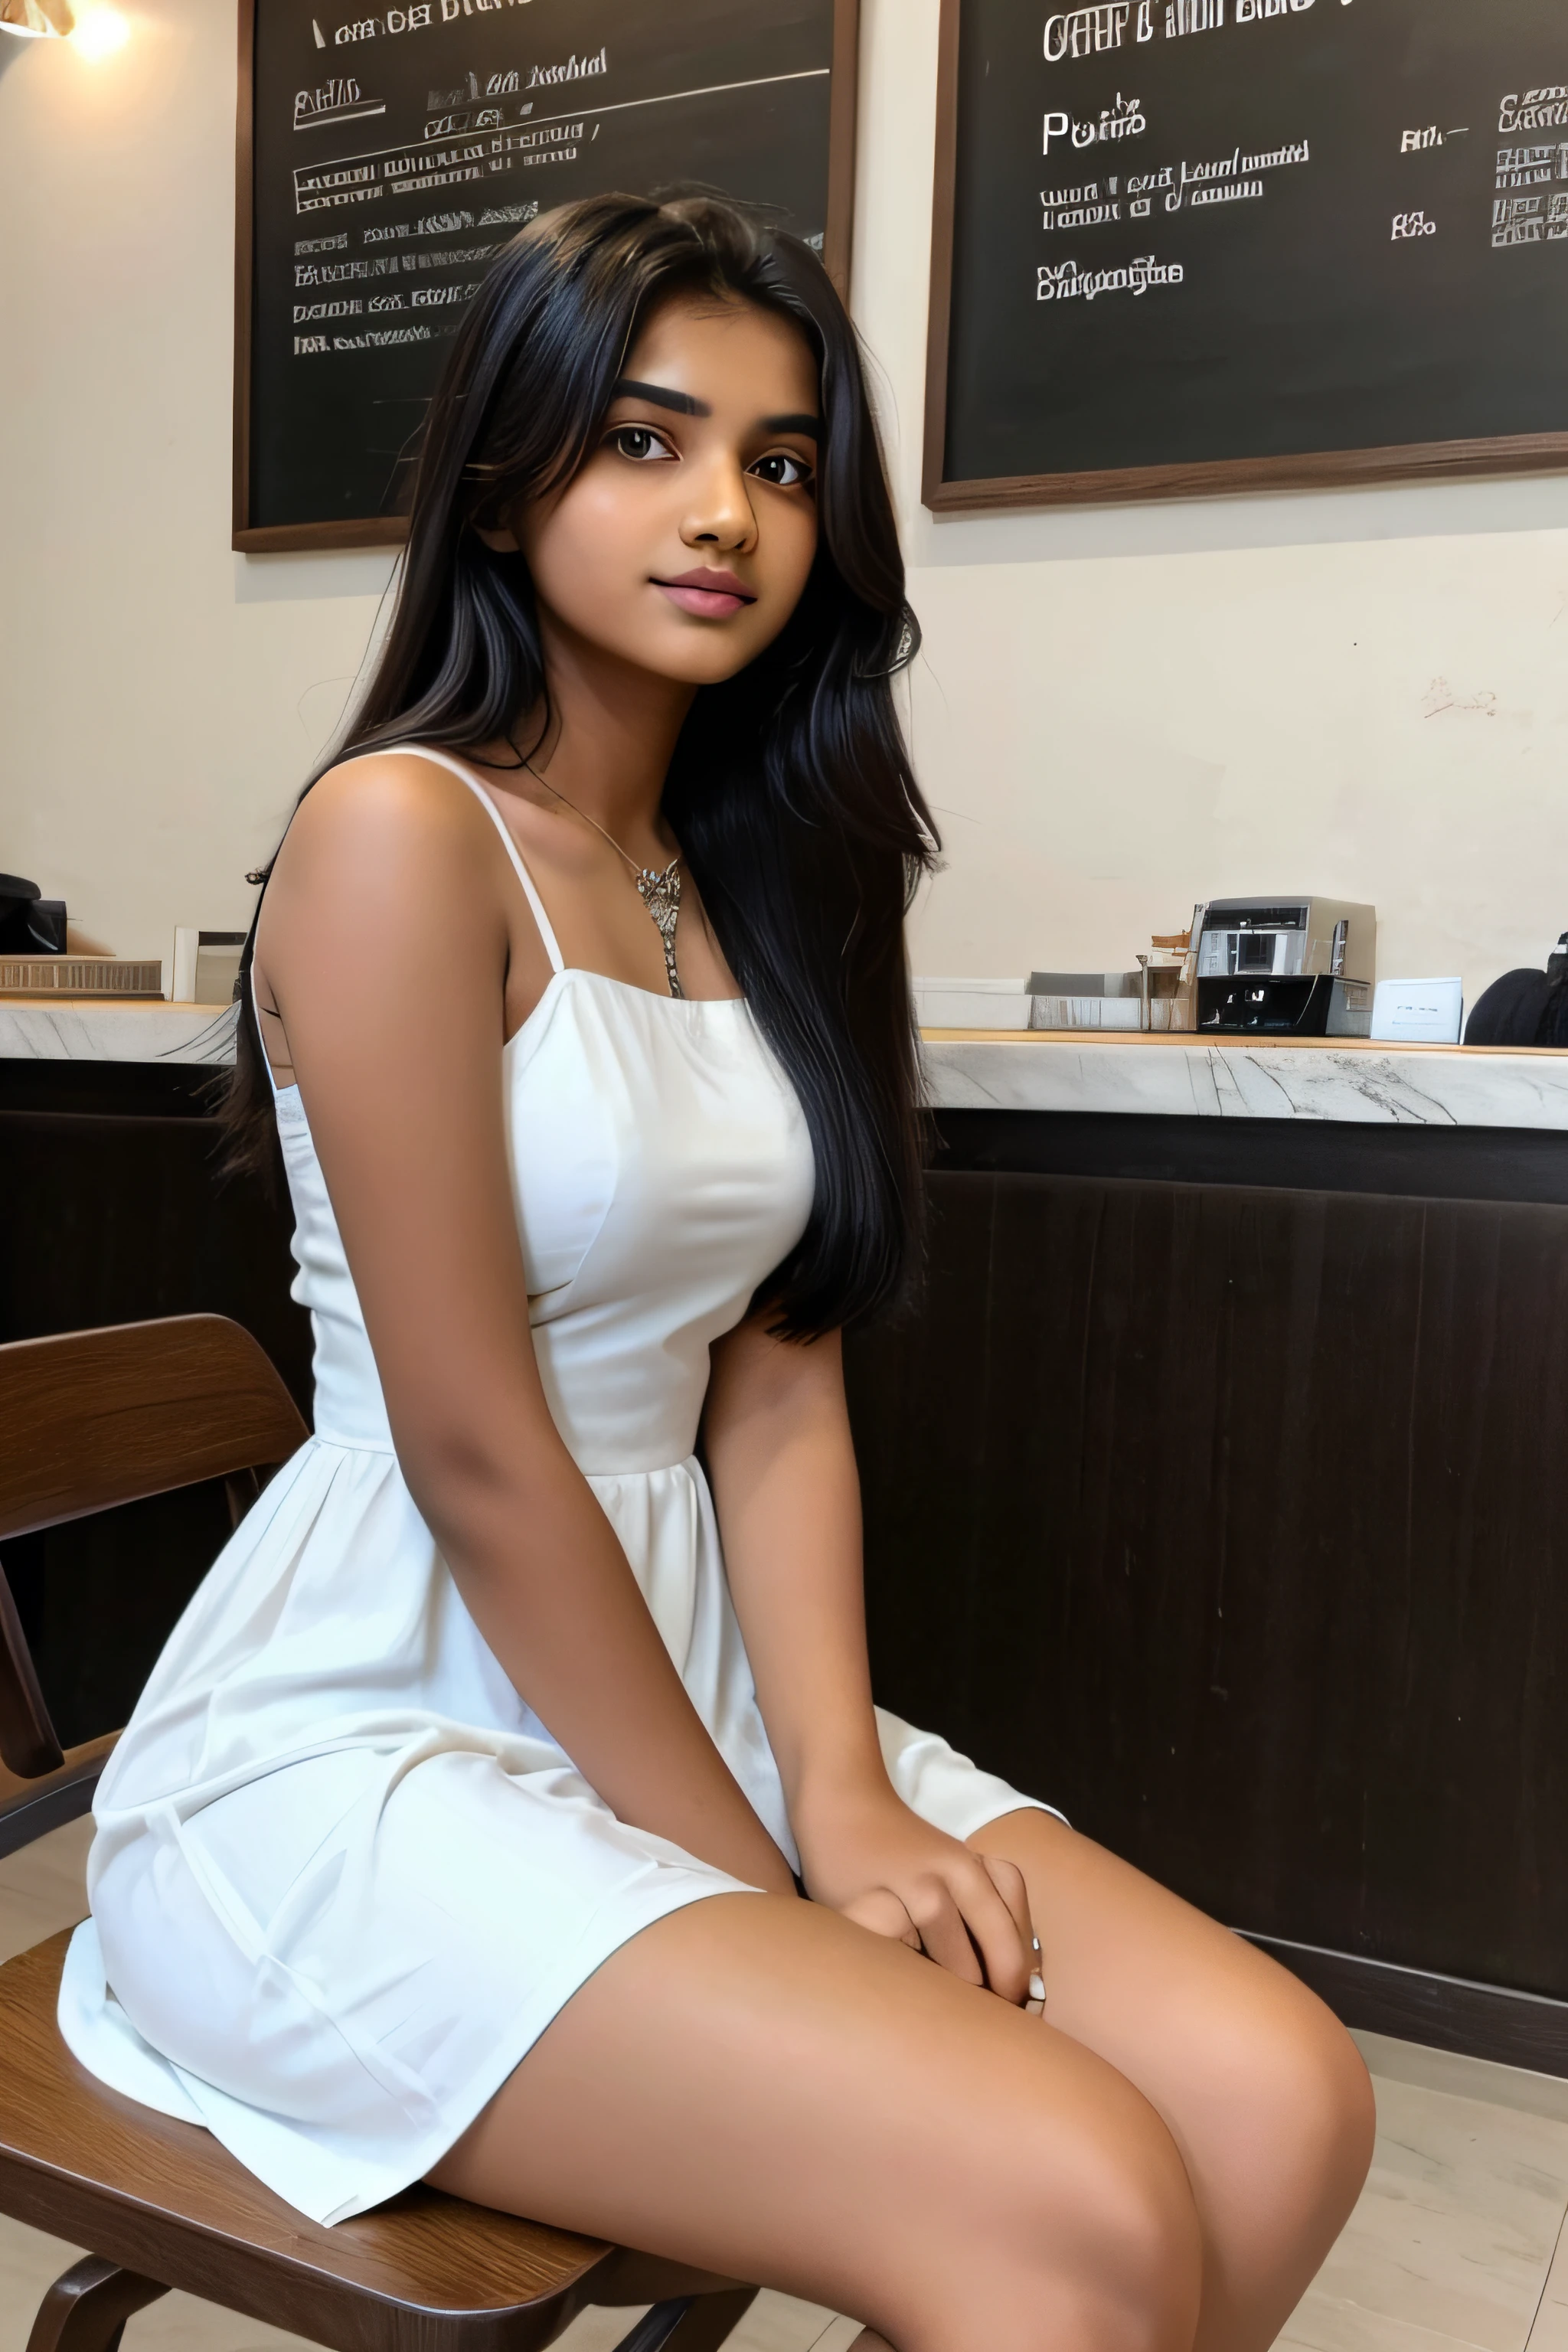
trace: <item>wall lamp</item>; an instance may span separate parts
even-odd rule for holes
[[[101,0],[0,0],[0,30],[26,37],[68,38],[75,50],[90,60],[107,57],[123,46],[131,31],[126,16]]]
[[[75,15],[68,0],[0,0],[0,30],[28,37],[68,37],[75,29]]]

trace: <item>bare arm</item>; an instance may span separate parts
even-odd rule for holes
[[[919,1819],[898,1798],[886,1776],[875,1724],[865,1630],[860,1496],[844,1390],[841,1343],[837,1334],[804,1347],[769,1337],[764,1315],[751,1319],[717,1346],[703,1429],[731,1587],[801,1853],[808,1892],[878,1931],[913,1939],[951,1971],[1021,2002],[1029,1977],[1027,1908],[1021,1875],[1007,1863],[978,1856]]]
[[[313,791],[291,827],[268,895],[257,954],[279,1014],[370,1335],[403,1474],[478,1626],[519,1691],[615,1812],[751,1883],[792,1895],[791,1874],[692,1708],[610,1525],[555,1429],[537,1369],[505,1150],[500,1057],[510,939],[504,879],[491,828],[468,794],[426,762],[391,756],[335,772]]]

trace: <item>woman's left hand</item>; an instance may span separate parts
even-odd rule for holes
[[[986,1988],[1014,2005],[1038,2008],[1045,1993],[1024,1876],[1012,1862],[976,1853],[922,1821],[889,1789],[837,1801],[805,1824],[795,1822],[807,1894],[872,1932],[907,1943],[967,1983]]]

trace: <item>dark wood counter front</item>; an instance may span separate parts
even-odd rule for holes
[[[852,1402],[866,1490],[869,1602],[879,1697],[1060,1807],[1079,1826],[1239,1929],[1303,1949],[1283,1953],[1355,2022],[1568,2074],[1568,1743],[1563,1736],[1568,1597],[1568,1136],[962,1111],[942,1115],[927,1297],[911,1320],[851,1342]]]

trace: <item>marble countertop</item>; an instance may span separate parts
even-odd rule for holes
[[[233,1007],[141,1000],[110,1003],[95,998],[33,999],[0,997],[0,1058],[112,1062],[223,1064],[232,1059]]]
[[[922,1055],[931,1098],[937,1108],[1088,1112],[1239,1118],[1568,1130],[1568,1053],[1360,1043],[1200,1039],[1178,1034],[927,1031]],[[151,1002],[0,999],[0,1058],[221,1065],[232,1058],[233,1008]]]
[[[931,1100],[939,1108],[1036,1110],[1479,1128],[1568,1129],[1568,1052],[1315,1041],[1216,1040],[1179,1034],[927,1031],[922,1054]]]

